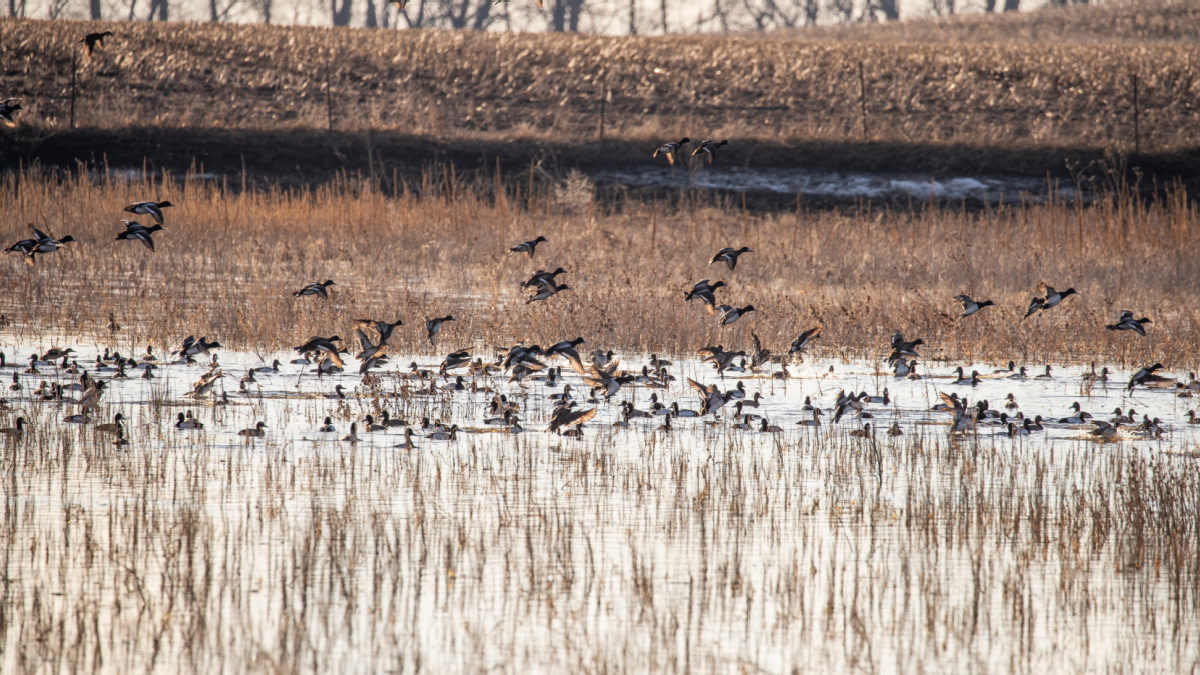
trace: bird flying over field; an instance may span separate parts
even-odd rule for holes
[[[136,221],[123,221],[127,229],[119,234],[114,238],[117,240],[123,240],[138,241],[151,250],[155,250],[154,242],[151,235],[155,232],[165,230],[161,224],[156,224],[148,228],[141,225]]]
[[[707,162],[711,164],[714,160],[715,153],[717,149],[728,144],[728,140],[715,141],[711,140],[704,140],[695,148],[691,154],[693,157],[703,154]]]
[[[159,202],[151,201],[134,202],[124,207],[124,211],[140,215],[149,215],[160,225],[164,224],[164,215],[162,209],[175,206],[169,201],[163,201]]]
[[[1133,318],[1133,311],[1129,310],[1123,310],[1117,323],[1112,325],[1106,325],[1107,330],[1131,330],[1143,336],[1146,334],[1144,324],[1151,323],[1150,319],[1146,317],[1139,319]]]
[[[973,300],[969,295],[961,294],[954,297],[962,304],[963,311],[959,318],[960,320],[976,313],[987,306],[994,306],[994,302],[990,300],[978,301]]]
[[[739,256],[745,253],[754,252],[753,250],[744,246],[739,249],[734,249],[730,247],[723,248],[714,255],[710,261],[709,265],[719,262],[725,262],[731,271],[735,269]]]
[[[86,44],[87,54],[90,59],[96,49],[104,49],[104,39],[115,35],[110,31],[90,33],[83,37],[80,42]]]
[[[0,100],[0,119],[7,125],[11,127],[15,127],[16,123],[12,115],[17,111],[22,109],[19,99],[13,98],[8,99]]]
[[[665,155],[670,165],[675,163],[677,153],[681,152],[684,145],[690,142],[689,137],[683,137],[680,141],[668,142],[661,145],[653,153],[652,158],[657,158],[660,154]]]
[[[311,282],[299,290],[292,293],[294,297],[317,295],[328,300],[328,287],[336,284],[331,279],[324,282]]]
[[[514,246],[509,249],[509,254],[526,253],[531,259],[534,255],[537,244],[548,241],[545,237],[540,235],[532,240],[524,241]]]
[[[1038,289],[1040,296],[1034,296],[1031,300],[1030,304],[1023,318],[1027,318],[1035,313],[1039,311],[1043,312],[1056,306],[1069,296],[1077,293],[1074,288],[1069,288],[1064,291],[1057,291],[1043,282],[1039,282]]]

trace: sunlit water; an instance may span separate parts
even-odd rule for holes
[[[853,670],[885,672],[1190,671],[1197,665],[1198,553],[1200,542],[1197,431],[1185,418],[1193,400],[1172,389],[1125,391],[1122,372],[1105,384],[1087,385],[1076,367],[1054,368],[1054,378],[1010,380],[986,364],[963,364],[988,375],[979,386],[953,385],[949,366],[931,365],[923,380],[896,379],[876,362],[809,361],[790,364],[788,380],[738,372],[724,377],[690,359],[668,368],[677,380],[664,390],[628,384],[586,425],[582,440],[545,433],[554,386],[467,377],[465,392],[402,376],[412,358],[395,358],[365,387],[351,358],[345,374],[321,377],[289,355],[217,352],[226,376],[213,395],[198,401],[185,396],[206,365],[163,364],[152,379],[111,380],[95,423],[124,413],[130,446],[117,449],[91,425],[63,424],[77,405],[31,399],[39,380],[72,381],[48,365],[7,392],[1,427],[23,414],[33,425],[26,438],[5,443],[4,594],[0,670],[319,671],[351,672],[629,670],[639,672]],[[1131,430],[1111,444],[1091,441],[1091,425],[1051,424],[1042,432],[1013,439],[987,424],[957,438],[948,435],[949,414],[930,410],[944,390],[999,407],[1011,391],[1025,416],[1066,417],[1073,401],[1102,420],[1128,406],[1162,420],[1162,439],[1143,438]],[[757,413],[783,428],[782,434],[736,430],[730,405],[714,417],[675,420],[669,433],[658,416],[617,427],[620,400],[648,409],[651,394],[693,410],[699,403],[685,377],[763,395]],[[865,421],[851,416],[812,429],[798,425],[805,396],[829,412],[838,390],[882,393],[886,387],[893,403],[867,406],[874,438],[849,437]],[[416,431],[417,450],[404,450],[402,429],[358,433],[359,443],[344,441],[352,423],[385,409],[419,427],[423,416],[463,427],[455,441],[435,441]],[[519,402],[524,433],[512,434],[483,425],[493,391]],[[275,358],[285,365],[241,389],[242,374]],[[199,431],[176,430],[175,414],[189,410],[206,425]],[[236,435],[262,419],[268,437],[252,441]],[[75,343],[81,365],[93,362],[98,346]],[[10,357],[47,346],[0,343]],[[0,371],[6,389],[26,363]],[[585,397],[579,378],[566,368],[563,380]],[[639,371],[646,357],[633,354],[622,365]],[[440,359],[416,357],[417,364],[435,371]],[[881,433],[897,420],[904,436]],[[338,431],[317,431],[327,415]]]

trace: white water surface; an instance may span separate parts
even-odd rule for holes
[[[31,399],[39,380],[70,382],[51,365],[19,377],[0,426],[23,414],[34,425],[29,437],[5,447],[26,453],[5,482],[6,503],[23,517],[11,521],[6,571],[17,619],[0,637],[0,670],[12,673],[34,626],[33,596],[45,597],[42,614],[95,616],[108,670],[243,670],[260,658],[284,663],[290,649],[306,655],[299,669],[347,672],[632,670],[695,671],[878,670],[882,671],[1137,670],[1184,672],[1198,660],[1193,598],[1150,568],[1129,569],[1116,543],[1086,549],[1093,530],[1081,534],[1079,558],[1058,553],[1074,536],[1055,531],[1040,548],[1023,544],[1029,533],[988,528],[989,505],[1044,503],[1048,515],[1071,509],[1082,493],[1119,509],[1133,464],[1151,466],[1155,480],[1197,470],[1199,429],[1185,421],[1193,400],[1172,389],[1125,391],[1123,371],[1104,385],[1087,386],[1076,367],[1053,368],[1054,379],[992,377],[993,364],[963,364],[988,375],[978,387],[951,384],[950,367],[935,364],[920,382],[894,378],[879,362],[822,360],[788,364],[788,379],[741,373],[720,378],[706,365],[686,359],[668,369],[678,379],[666,390],[627,385],[587,423],[583,440],[545,433],[554,386],[468,378],[466,392],[404,376],[410,361],[436,372],[437,357],[397,357],[366,387],[351,357],[345,374],[319,377],[290,353],[249,354],[216,349],[225,377],[212,396],[193,401],[186,394],[207,365],[164,364],[151,379],[111,380],[96,421],[124,413],[131,445],[117,450],[88,426],[61,423],[77,406]],[[943,390],[1001,406],[1010,391],[1026,415],[1058,419],[1076,402],[1102,420],[1117,406],[1163,419],[1162,440],[1129,433],[1104,445],[1090,440],[1090,425],[1050,424],[1044,432],[1014,440],[992,425],[952,440],[948,414],[930,411]],[[169,590],[173,558],[150,542],[139,559],[114,525],[138,510],[154,513],[168,539],[181,514],[199,522],[198,547],[214,560],[215,587],[200,586],[198,607],[165,607],[151,598]],[[615,428],[621,400],[648,410],[650,395],[696,409],[688,378],[763,395],[758,412],[785,430],[778,434],[735,430],[728,407],[715,417],[676,420],[673,432],[661,432],[657,416]],[[881,393],[886,387],[893,404],[867,406],[874,426],[902,425],[902,437],[850,438],[864,420],[849,418],[813,429],[796,425],[805,396],[828,411],[839,390]],[[463,427],[455,441],[434,441],[418,430],[415,452],[398,448],[404,431],[360,432],[358,444],[342,440],[352,423],[385,409],[417,426],[423,416]],[[499,392],[520,404],[525,433],[511,434],[484,426],[488,402]],[[157,643],[151,630],[206,610],[208,628],[199,639],[179,626]],[[78,360],[102,380],[114,373],[94,366],[102,346],[77,340]],[[237,379],[276,357],[285,364],[241,390]],[[915,529],[914,518],[960,511],[974,516]],[[9,360],[49,348],[0,338]],[[200,432],[174,429],[174,415],[188,409],[206,425]],[[69,447],[74,456],[45,473],[30,453],[53,458]],[[262,419],[268,438],[251,442],[236,433]],[[97,539],[98,557],[79,544],[84,527]],[[129,570],[141,564],[148,587],[138,592]],[[640,372],[645,355],[623,355],[623,367]],[[27,364],[0,370],[5,387]],[[577,376],[566,367],[562,381],[584,390]],[[336,433],[317,431],[325,416],[333,417]]]

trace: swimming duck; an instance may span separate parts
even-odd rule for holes
[[[895,363],[893,367],[894,376],[898,378],[906,377],[916,372],[916,367],[917,363],[915,359],[910,361],[906,361],[903,359],[898,359]]]
[[[963,311],[959,318],[960,320],[976,313],[987,306],[994,306],[994,301],[988,300],[978,302],[974,300],[969,296],[965,294],[961,294],[954,297],[962,304]]]
[[[319,428],[318,431],[322,433],[332,433],[336,431],[336,429],[332,422],[331,416],[326,416],[323,423]]]
[[[548,241],[545,237],[540,235],[532,240],[524,241],[510,248],[509,249],[509,255],[521,253],[525,253],[531,259],[534,255],[537,244]]]
[[[113,422],[98,425],[94,428],[96,432],[104,434],[111,434],[118,433],[123,428],[122,423],[124,417],[122,413],[118,412],[113,416]]]
[[[693,157],[704,154],[706,161],[710,164],[713,162],[716,150],[730,143],[728,140],[715,141],[711,140],[703,140],[698,147],[695,148],[691,154]]]
[[[342,441],[354,444],[358,443],[360,439],[358,438],[357,433],[357,423],[352,423],[350,429],[349,434],[343,437]]]
[[[260,438],[265,436],[265,429],[267,425],[262,421],[258,421],[255,426],[256,427],[243,429],[237,432],[240,437]]]
[[[440,318],[426,318],[425,322],[425,326],[428,340],[432,346],[436,347],[436,337],[442,329],[444,323],[457,320],[452,316],[448,315]]]
[[[721,326],[725,326],[733,323],[750,312],[756,311],[756,308],[752,304],[741,308],[731,308],[724,313],[721,318],[720,323]]]
[[[86,46],[88,58],[91,58],[95,50],[104,48],[104,38],[114,36],[112,31],[87,33],[80,41]]]
[[[126,230],[118,234],[115,238],[117,240],[124,240],[139,241],[146,247],[151,250],[155,250],[155,246],[152,236],[153,233],[164,229],[161,224],[156,224],[148,228],[141,225],[135,221],[123,221],[126,226]]]
[[[872,435],[871,424],[868,422],[863,424],[863,428],[853,430],[849,432],[849,437],[868,438]]]
[[[1111,423],[1100,420],[1093,420],[1091,423],[1097,427],[1090,432],[1090,435],[1101,441],[1110,441],[1117,438],[1119,431],[1120,422]]]
[[[677,418],[693,418],[701,416],[701,413],[694,410],[680,408],[677,401],[671,404],[671,416]]]
[[[144,201],[132,203],[123,208],[125,212],[133,213],[139,215],[150,215],[159,226],[163,225],[164,221],[163,213],[162,209],[175,206],[171,202],[167,201],[156,202],[154,201]]]
[[[175,424],[176,429],[183,430],[201,430],[204,426],[200,421],[192,416],[190,411],[188,411],[187,415],[181,412],[177,414],[177,420]]]
[[[1021,366],[1016,372],[1008,376],[1008,379],[1027,379],[1027,370],[1025,366]]]
[[[710,261],[709,265],[719,262],[724,262],[730,270],[734,270],[741,254],[755,252],[748,247],[744,246],[739,249],[728,247],[722,249],[715,254]]]
[[[332,280],[327,279],[325,282],[312,282],[307,284],[298,291],[293,292],[293,297],[312,296],[318,295],[324,299],[328,299],[328,287],[337,284]]]
[[[0,100],[0,119],[10,127],[15,127],[16,123],[12,115],[17,111],[22,109],[18,99],[13,98]]]
[[[657,158],[660,154],[666,156],[670,165],[674,164],[676,160],[676,154],[680,152],[685,145],[692,141],[689,137],[684,137],[676,142],[668,142],[661,145],[654,151],[652,158]]]
[[[456,434],[459,428],[457,424],[453,424],[449,429],[439,429],[431,433],[427,436],[430,440],[441,441],[452,441],[456,439]]]
[[[1143,336],[1146,334],[1144,324],[1151,323],[1150,319],[1146,317],[1138,319],[1133,319],[1133,312],[1130,310],[1123,310],[1117,323],[1112,325],[1106,325],[1107,330],[1131,330]]]
[[[887,431],[888,435],[893,437],[903,435],[903,432],[898,422],[899,421],[894,421]]]
[[[23,436],[25,428],[27,424],[26,420],[23,416],[17,418],[14,427],[4,428],[0,428],[0,436],[3,436],[13,440],[20,440]]]

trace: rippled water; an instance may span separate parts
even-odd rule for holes
[[[1124,390],[1125,373],[1089,387],[1076,367],[1053,368],[1054,379],[1007,380],[985,364],[963,364],[988,375],[978,386],[953,385],[949,366],[934,365],[920,382],[894,378],[875,362],[816,361],[788,365],[791,378],[717,373],[692,359],[669,367],[677,381],[665,390],[626,385],[575,440],[543,432],[555,386],[468,377],[465,392],[400,375],[412,358],[396,358],[366,387],[356,373],[320,377],[288,355],[218,351],[226,375],[215,397],[194,402],[185,396],[204,365],[163,365],[154,380],[112,380],[97,418],[124,413],[131,445],[116,449],[90,425],[63,424],[74,404],[31,400],[37,381],[59,376],[49,365],[5,395],[12,410],[0,414],[0,427],[22,414],[34,424],[28,437],[5,444],[4,622],[0,622],[1,670],[334,670],[343,672],[636,670],[697,671],[791,670],[944,671],[1188,671],[1200,658],[1195,632],[1200,534],[1197,431],[1185,418],[1192,401],[1173,390]],[[952,439],[948,414],[931,411],[941,390],[1000,404],[1010,391],[1027,416],[1066,417],[1073,401],[1103,420],[1118,406],[1163,419],[1164,437],[1094,443],[1088,425],[1050,424],[1044,432],[1012,439],[991,425]],[[714,418],[680,419],[665,433],[657,416],[615,428],[621,400],[648,410],[650,394],[696,409],[686,377],[763,395],[759,413],[784,429],[778,434],[736,430],[729,407]],[[828,410],[839,390],[881,393],[886,387],[893,403],[866,407],[877,428],[900,422],[903,437],[852,438],[859,418],[810,429],[797,425],[805,396]],[[425,416],[464,428],[453,442],[416,437],[417,450],[403,450],[400,428],[343,441],[351,423],[386,409],[416,425]],[[482,423],[495,392],[519,402],[525,433],[507,434]],[[285,365],[241,390],[238,378],[275,357]],[[173,418],[188,409],[206,425],[202,431],[179,431]],[[269,425],[266,439],[250,441],[235,433],[261,419]],[[83,364],[94,360],[98,346],[74,343]],[[5,351],[27,354],[49,345],[12,344]],[[323,417],[332,416],[337,432],[318,432]],[[623,365],[638,371],[646,358],[632,354]],[[440,358],[414,357],[419,366],[435,369]],[[565,368],[564,381],[581,390],[579,378]]]

